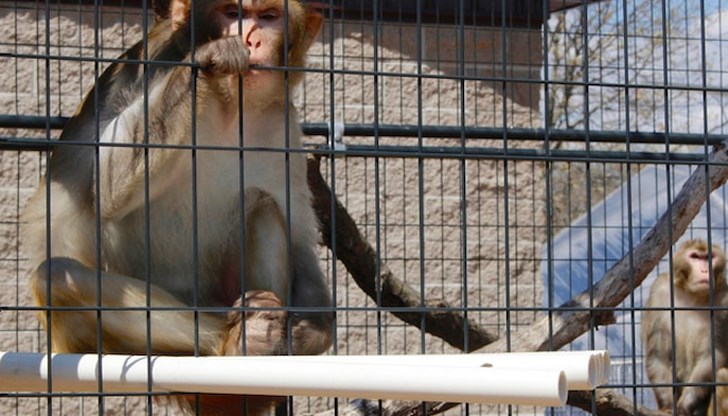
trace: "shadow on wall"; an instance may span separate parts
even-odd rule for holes
[[[458,96],[462,79],[465,85],[465,109],[473,111],[479,99],[483,100],[481,112],[500,110],[498,102],[487,101],[491,94],[503,96],[521,106],[539,110],[540,86],[533,80],[540,80],[543,60],[541,31],[535,29],[482,26],[445,24],[422,24],[419,28],[416,24],[389,22],[379,22],[375,25],[369,20],[334,20],[332,29],[326,20],[319,37],[319,43],[309,52],[309,65],[325,69],[331,67],[329,50],[333,50],[336,71],[351,71],[346,77],[358,77],[358,71],[378,71],[380,87],[389,100],[396,99],[400,83],[405,106],[417,96],[417,85],[423,93],[421,106],[425,107],[448,106],[449,98],[436,96],[442,94]],[[349,98],[356,100],[357,88],[349,88]],[[439,94],[430,94],[435,88]],[[382,106],[391,106],[385,101]],[[363,101],[372,105],[371,100]],[[372,92],[361,91],[366,95]]]

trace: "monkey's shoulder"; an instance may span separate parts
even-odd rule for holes
[[[158,80],[167,76],[188,54],[174,37],[155,27],[150,31],[149,35],[132,46],[123,53],[103,71],[65,127],[60,140],[86,142],[96,140],[96,125],[102,129],[112,120],[129,107],[149,93],[149,87],[156,84]]]
[[[649,304],[654,306],[658,304],[663,306],[669,304],[673,293],[670,286],[671,277],[669,273],[662,273],[655,279],[650,288],[648,302]]]

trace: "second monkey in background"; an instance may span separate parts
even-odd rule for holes
[[[658,384],[696,383],[678,388],[677,410],[680,415],[705,415],[711,397],[710,388],[699,384],[713,381],[714,370],[719,372],[728,362],[728,318],[724,309],[728,302],[728,289],[725,279],[726,261],[724,251],[714,244],[711,248],[704,240],[691,240],[682,244],[672,260],[672,272],[659,275],[653,284],[646,305],[647,309],[642,313],[642,339],[645,352],[645,365],[650,382]],[[653,388],[660,411],[672,412],[674,404],[672,387],[660,386]],[[722,392],[726,389],[719,389],[717,398],[719,405],[723,402]],[[711,308],[716,309],[711,316]],[[673,380],[673,370],[676,376]]]

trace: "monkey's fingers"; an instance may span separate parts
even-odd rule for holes
[[[250,52],[242,38],[238,36],[231,36],[218,39],[201,46],[196,53],[196,58],[204,75],[211,77],[241,74],[248,70]]]

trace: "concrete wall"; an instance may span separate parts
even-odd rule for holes
[[[337,193],[393,273],[433,300],[445,300],[453,306],[468,309],[468,317],[503,335],[530,323],[541,303],[542,287],[538,272],[541,244],[545,236],[544,176],[537,162],[447,158],[337,157],[334,172]],[[331,117],[346,123],[499,127],[539,127],[538,80],[542,58],[540,30],[469,28],[383,24],[375,27],[369,22],[350,21],[324,25],[320,39],[311,50],[309,63],[312,68],[337,70],[309,74],[296,99],[304,122],[329,122]],[[142,36],[141,15],[137,9],[103,8],[96,18],[93,9],[54,5],[48,13],[35,3],[0,2],[0,115],[71,115],[103,65],[97,66],[92,58],[112,59]],[[0,351],[45,351],[45,337],[31,312],[22,308],[31,304],[26,282],[31,266],[25,259],[19,212],[41,177],[45,156],[36,152],[0,151]],[[452,351],[440,341],[407,326],[389,314],[377,312],[375,303],[365,297],[340,264],[335,269],[326,250],[321,254],[339,306],[336,346],[339,353],[393,354]],[[46,414],[48,403],[44,398],[0,398],[0,414]],[[97,398],[53,400],[53,415],[79,414],[79,405],[92,415],[99,411]],[[423,139],[422,146],[505,147],[501,140]],[[418,146],[418,139],[381,137],[345,137],[346,144]],[[144,400],[107,400],[106,414],[136,414],[146,407]],[[0,137],[56,137],[58,132],[1,128]],[[297,400],[298,409],[329,407],[332,402]],[[324,144],[323,137],[308,137],[308,145]],[[508,140],[508,148],[536,146]],[[331,165],[325,162],[326,176],[331,179]],[[165,414],[164,407],[155,406],[155,413]],[[465,61],[459,63],[458,50]]]

